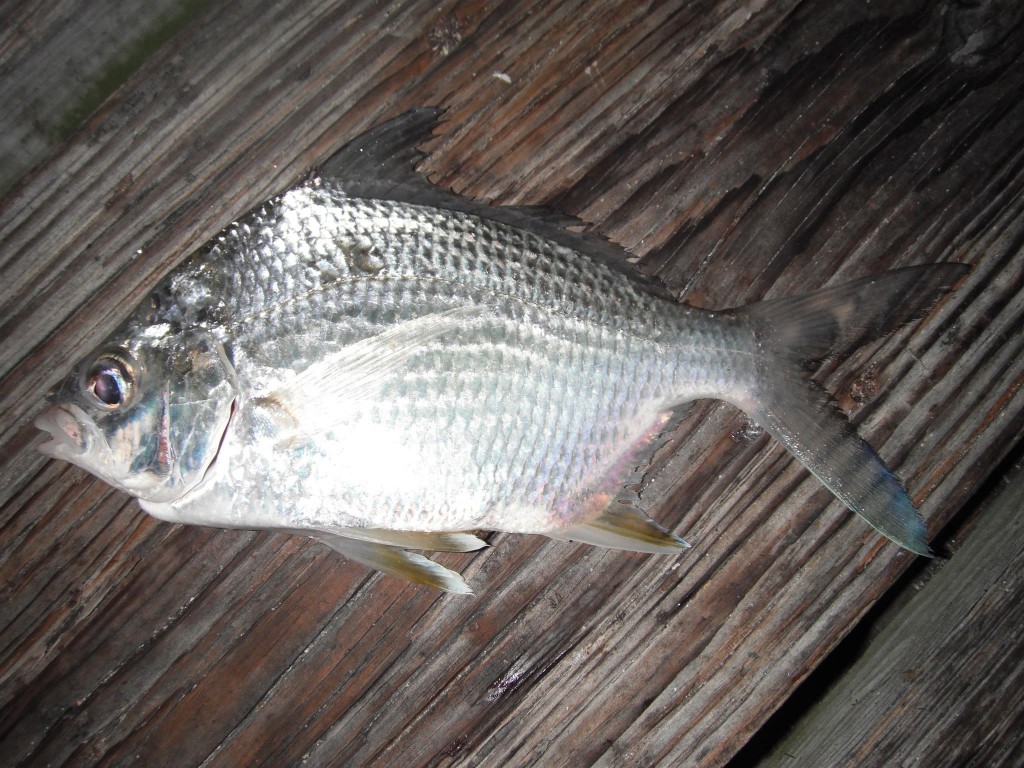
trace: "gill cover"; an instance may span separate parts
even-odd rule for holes
[[[204,334],[190,334],[166,344],[166,337],[150,344],[129,341],[119,345],[106,345],[77,365],[63,385],[48,396],[52,406],[37,419],[36,426],[50,433],[52,439],[39,448],[44,454],[75,463],[113,485],[145,501],[164,502],[179,498],[199,483],[216,456],[230,419],[237,392],[234,370],[220,343]]]

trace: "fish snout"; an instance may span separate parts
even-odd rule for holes
[[[50,440],[39,445],[37,449],[45,456],[66,460],[71,460],[86,453],[89,447],[89,432],[78,416],[65,406],[51,406],[34,419],[34,426],[49,435]]]

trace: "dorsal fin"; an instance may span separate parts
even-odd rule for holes
[[[434,107],[411,110],[356,137],[325,162],[320,175],[357,185],[363,182],[389,182],[394,185],[431,186],[428,180],[416,171],[416,166],[425,157],[418,147],[430,139],[438,123],[442,110]]]
[[[589,226],[575,217],[540,206],[496,206],[466,198],[432,183],[415,168],[425,155],[417,148],[432,137],[443,111],[437,108],[420,108],[408,111],[354,138],[323,164],[319,174],[323,181],[332,181],[351,197],[399,202],[457,211],[487,219],[530,232],[587,256],[626,276],[649,292],[674,300],[670,293],[658,282],[639,273],[628,261],[630,253],[593,231],[583,231]]]

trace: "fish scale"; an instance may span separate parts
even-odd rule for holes
[[[406,432],[419,422],[451,428],[458,401],[467,399],[483,412],[510,401],[494,391],[494,376],[449,380],[452,368],[501,368],[530,406],[517,409],[511,423],[526,434],[504,431],[505,443],[530,446],[528,453],[512,456],[479,419],[462,425],[477,447],[453,475],[435,484],[460,498],[474,497],[472,508],[457,509],[446,499],[430,500],[444,521],[432,515],[410,522],[411,497],[424,493],[418,484],[403,494],[375,487],[358,493],[359,479],[346,479],[337,490],[316,489],[317,509],[303,508],[288,525],[323,525],[343,512],[349,525],[392,527],[399,523],[429,530],[442,525],[454,529],[494,526],[505,505],[539,507],[565,516],[578,486],[593,484],[588,467],[601,467],[618,457],[614,453],[624,436],[629,444],[641,434],[619,426],[648,411],[687,389],[677,376],[663,382],[664,365],[648,362],[661,357],[655,341],[666,333],[665,311],[684,316],[683,308],[668,304],[652,315],[650,296],[624,290],[606,274],[581,273],[578,255],[521,232],[465,215],[447,216],[415,206],[350,199],[323,184],[313,183],[288,194],[227,231],[216,248],[233,255],[220,261],[224,268],[241,272],[236,295],[225,297],[237,307],[251,307],[250,313],[219,333],[231,352],[240,378],[261,390],[258,379],[275,380],[260,367],[249,372],[242,361],[273,357],[279,367],[290,368],[303,361],[310,344],[285,346],[297,334],[320,341],[315,357],[373,335],[385,326],[452,306],[451,285],[458,283],[460,299],[484,303],[517,324],[534,319],[529,328],[553,337],[542,344],[532,333],[531,356],[507,356],[521,341],[505,341],[502,328],[486,326],[475,337],[463,328],[457,348],[446,355],[410,358],[399,382],[383,384],[379,397],[386,404],[391,386],[418,387],[419,398],[446,403],[428,418],[418,418],[403,407],[371,419],[372,429]],[[374,269],[354,268],[352,260],[366,242],[373,242]],[[308,264],[333,255],[334,281],[325,281]],[[437,451],[437,441],[425,433],[411,451],[418,457]],[[533,425],[552,422],[555,441],[531,430]],[[266,286],[295,286],[269,303]],[[486,474],[490,494],[471,493]],[[691,323],[690,340],[700,338],[700,323]],[[690,373],[706,367],[696,354]],[[260,459],[249,450],[242,461],[255,464]],[[581,503],[574,508],[577,515],[594,513]],[[247,509],[239,517],[253,520],[259,513]],[[297,258],[284,260],[280,254],[301,251]],[[291,242],[308,243],[306,249],[289,248]],[[565,477],[563,487],[551,482],[552,477]],[[647,391],[635,391],[639,382],[648,382]],[[570,389],[591,395],[570,398]],[[626,402],[644,404],[631,412]],[[635,306],[622,306],[624,294]],[[465,232],[476,233],[467,245]],[[499,477],[494,467],[508,468]]]
[[[427,209],[420,206],[348,198],[338,188],[320,181],[294,190],[252,214],[258,225],[243,222],[230,228],[199,261],[211,260],[233,277],[233,288],[228,297],[237,321],[318,292],[328,294],[347,281],[382,282],[381,306],[393,310],[405,305],[386,292],[387,284],[407,278],[426,284],[435,279],[450,296],[451,287],[522,301],[580,319],[592,319],[601,326],[625,329],[655,337],[667,327],[664,304],[630,286],[610,270],[583,259],[567,249],[533,236],[477,217]],[[351,262],[371,258],[362,251],[369,242],[373,260],[381,265],[375,270],[361,270]],[[323,261],[329,260],[334,278],[324,279]],[[283,263],[280,252],[297,255],[290,265]],[[302,220],[288,213],[292,210],[304,211]],[[471,229],[475,233],[471,241],[464,234]],[[277,285],[276,294],[266,289]]]
[[[922,315],[965,273],[961,264],[909,268],[796,297],[715,313],[681,305],[624,267],[625,255],[594,237],[565,230],[566,219],[534,210],[491,208],[437,189],[415,172],[416,145],[430,135],[437,114],[417,110],[357,138],[326,164],[321,175],[288,191],[241,218],[170,275],[123,325],[71,371],[36,424],[52,436],[43,453],[74,462],[139,498],[142,508],[164,520],[236,528],[262,528],[306,534],[371,567],[453,591],[469,591],[460,576],[406,549],[468,550],[484,545],[469,529],[523,532],[645,552],[678,553],[686,544],[642,513],[633,486],[684,403],[709,396],[739,406],[781,442],[845,503],[885,535],[918,553],[928,553],[923,521],[896,477],[801,368],[802,361],[840,353]]]

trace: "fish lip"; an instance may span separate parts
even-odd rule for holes
[[[88,432],[82,420],[71,406],[53,405],[42,412],[33,420],[33,425],[42,432],[47,433],[50,439],[37,446],[37,450],[46,457],[73,461],[76,457],[84,455],[88,448]]]

